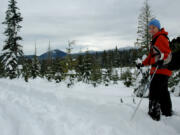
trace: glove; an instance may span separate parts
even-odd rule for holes
[[[139,64],[136,64],[136,66],[139,70],[142,66],[143,67],[145,66],[141,63],[137,63]]]
[[[159,60],[159,62],[158,60],[156,64],[160,67],[163,65],[164,61],[165,60]]]

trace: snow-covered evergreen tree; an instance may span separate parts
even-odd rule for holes
[[[113,71],[112,76],[113,84],[117,84],[117,83],[119,79],[118,73],[118,69],[114,68]]]
[[[67,52],[67,57],[66,55],[65,61],[68,73],[67,71],[67,77],[68,81],[67,86],[69,87],[74,84],[75,75],[74,70],[74,61],[72,57],[72,53],[71,55],[72,51],[73,47],[71,47],[75,44],[75,40],[71,41],[68,41],[68,47],[66,48]]]
[[[133,86],[133,85],[135,78],[133,76],[132,72],[130,68],[126,68],[126,69],[121,75],[120,80],[122,80],[124,84],[124,85],[128,87]]]
[[[169,81],[169,85],[168,86],[170,87],[170,91],[173,93],[174,93],[175,96],[180,96],[180,71],[176,71],[172,73],[174,74],[170,77]]]
[[[66,60],[66,64],[68,68],[68,70],[73,70],[73,62],[71,54],[72,52],[73,47],[71,47],[75,44],[75,40],[71,41],[68,41],[68,47],[66,48],[67,52]]]
[[[9,0],[9,4],[6,13],[5,22],[4,20],[3,24],[6,25],[6,29],[5,29],[4,33],[7,38],[5,41],[5,45],[3,46],[2,53],[2,62],[4,66],[6,73],[7,76],[11,79],[16,78],[18,75],[20,71],[18,64],[19,64],[18,58],[22,57],[23,56],[23,52],[22,47],[19,43],[22,39],[23,38],[19,36],[18,33],[20,30],[22,26],[20,25],[20,21],[21,23],[23,19],[21,16],[21,12],[20,14],[19,9],[17,6],[17,2],[14,0]]]
[[[3,78],[5,74],[3,62],[2,64],[1,60],[1,56],[0,59],[0,79],[2,76]]]

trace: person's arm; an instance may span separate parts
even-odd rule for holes
[[[146,66],[150,65],[151,55],[150,53],[149,53],[145,60],[141,63],[145,66]]]

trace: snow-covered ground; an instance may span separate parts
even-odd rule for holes
[[[148,100],[144,99],[135,117],[132,121],[130,120],[131,116],[135,109],[139,100],[140,99],[136,98],[136,104],[133,103],[132,98],[132,88],[127,88],[121,83],[107,87],[103,86],[99,86],[95,88],[90,85],[80,83],[76,83],[76,85],[71,88],[67,88],[65,83],[56,83],[38,78],[36,80],[30,80],[28,84],[21,79],[7,80],[9,79],[0,79],[0,135],[180,135],[180,115],[167,118],[163,116],[160,122],[153,121],[147,114]],[[178,113],[180,113],[180,98],[172,96],[173,104],[173,109]],[[119,102],[122,98],[123,103]]]

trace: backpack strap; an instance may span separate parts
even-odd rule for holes
[[[170,42],[170,41],[169,37],[165,34],[161,34],[157,36],[151,41],[151,45],[153,46],[160,35],[162,35],[166,38],[167,38],[169,42]]]

